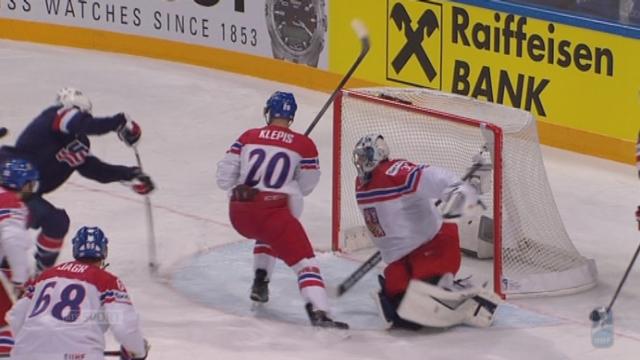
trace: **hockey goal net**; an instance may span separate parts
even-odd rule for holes
[[[462,176],[471,163],[473,157],[486,142],[480,128],[482,124],[493,133],[493,189],[481,197],[487,208],[481,216],[494,221],[482,222],[489,225],[490,229],[474,229],[478,236],[493,243],[493,280],[495,292],[505,297],[567,294],[585,290],[595,285],[597,274],[595,262],[582,256],[576,249],[565,230],[550,189],[542,159],[535,120],[530,113],[465,97],[423,89],[369,88],[341,91],[334,106],[334,167],[332,231],[332,246],[334,251],[351,252],[372,246],[356,203],[354,187],[356,171],[352,163],[352,150],[360,137],[369,133],[382,133],[390,148],[392,158],[403,158],[416,163],[422,163],[449,168]]]

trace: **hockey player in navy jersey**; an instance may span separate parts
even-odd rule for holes
[[[139,167],[112,165],[102,161],[91,153],[89,136],[106,134],[114,131],[127,146],[135,146],[141,135],[141,128],[124,113],[106,117],[94,117],[91,112],[92,105],[88,97],[78,90],[71,88],[64,88],[57,93],[55,104],[47,108],[30,123],[19,136],[14,146],[3,146],[0,150],[0,159],[21,158],[30,161],[40,173],[39,186],[27,202],[30,213],[28,227],[40,230],[37,240],[36,264],[37,270],[41,271],[54,265],[69,227],[69,218],[64,209],[55,206],[45,199],[44,195],[53,191],[63,184],[76,170],[84,177],[103,183],[119,181],[129,182],[133,190],[140,194],[147,194],[154,189],[153,183],[148,175],[142,172]]]

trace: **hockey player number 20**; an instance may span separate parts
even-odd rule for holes
[[[289,173],[291,161],[288,155],[284,152],[278,152],[274,154],[267,160],[268,154],[262,149],[253,149],[249,155],[249,160],[252,164],[245,181],[245,184],[253,187],[262,181],[265,187],[273,189],[279,189],[284,185]],[[274,174],[278,168],[279,172],[274,181]]]
[[[80,317],[80,306],[85,298],[86,292],[84,287],[79,284],[70,284],[63,289],[60,293],[60,300],[51,307],[51,315],[56,319],[67,322],[74,322]],[[41,314],[47,310],[51,302],[51,295],[46,292],[50,289],[54,289],[57,283],[58,282],[52,281],[44,285],[41,290],[33,308],[32,313],[28,316],[31,318]]]

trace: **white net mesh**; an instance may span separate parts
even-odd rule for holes
[[[448,168],[462,175],[471,164],[471,157],[478,152],[485,141],[478,126],[480,122],[492,123],[503,130],[503,142],[497,145],[502,155],[502,227],[494,230],[501,235],[502,241],[494,267],[497,291],[505,295],[541,295],[576,292],[595,285],[596,277],[595,263],[579,254],[565,231],[548,183],[540,149],[535,121],[528,112],[454,95],[423,89],[369,88],[344,93],[336,118],[335,161],[340,173],[340,189],[334,196],[339,203],[340,216],[335,220],[338,239],[334,239],[334,248],[347,252],[371,245],[366,238],[361,216],[356,205],[354,191],[355,168],[352,164],[351,153],[359,138],[368,133],[382,133],[390,148],[392,158],[404,158],[413,162],[430,164]],[[380,99],[381,94],[409,102],[415,107],[443,113],[437,116],[405,106],[399,102]],[[483,202],[489,206],[485,213],[493,218],[494,193],[483,194]],[[475,119],[469,122],[459,122],[460,118]]]

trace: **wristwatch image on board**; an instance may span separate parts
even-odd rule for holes
[[[266,19],[268,31],[271,38],[272,49],[274,58],[317,67],[320,54],[324,47],[324,39],[327,29],[327,23],[324,0],[266,0]]]

